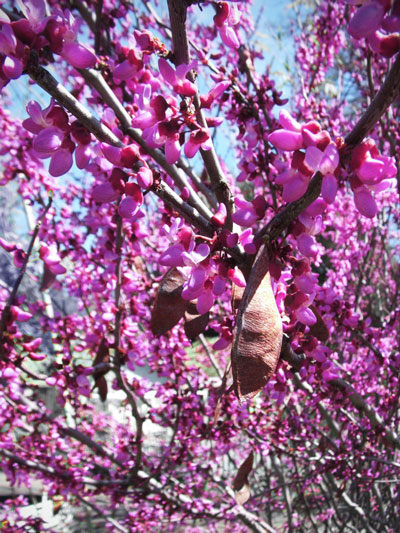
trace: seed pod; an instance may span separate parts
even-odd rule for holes
[[[181,273],[175,268],[171,268],[164,276],[161,281],[152,311],[150,327],[153,334],[157,335],[161,335],[165,333],[175,326],[184,315],[188,305],[187,301],[183,299],[181,295],[184,279]]]
[[[268,256],[267,251],[263,245],[259,251],[253,266],[237,312],[233,344],[231,355],[234,389],[240,401],[253,398],[266,384],[275,370],[280,354],[283,334],[281,318],[275,301],[268,269]],[[237,299],[237,293],[233,297]]]

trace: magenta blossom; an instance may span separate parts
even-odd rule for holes
[[[218,2],[215,7],[217,12],[213,19],[222,40],[228,47],[235,49],[239,48],[240,42],[234,27],[239,23],[241,15],[237,7],[226,2]]]
[[[188,72],[196,67],[196,62],[192,61],[189,65],[185,64],[179,65],[175,70],[164,58],[160,58],[158,63],[160,72],[166,82],[170,84],[177,93],[183,96],[194,96],[197,91],[196,86],[186,78]]]

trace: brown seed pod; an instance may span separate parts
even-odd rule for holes
[[[275,301],[268,269],[268,253],[263,245],[259,250],[238,308],[231,357],[234,387],[236,394],[240,401],[253,398],[266,384],[275,370],[279,359],[283,335],[281,318]],[[238,294],[233,294],[235,300]]]
[[[188,305],[187,301],[183,299],[181,295],[184,279],[181,273],[175,268],[171,268],[164,276],[161,281],[152,311],[150,327],[153,334],[157,335],[161,335],[165,333],[175,326],[184,315]]]

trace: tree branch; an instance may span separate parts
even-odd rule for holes
[[[190,57],[189,46],[186,29],[186,22],[187,2],[180,0],[168,0],[168,4],[173,44],[174,63],[178,66],[183,63],[190,64]],[[224,203],[227,210],[226,229],[232,229],[232,219],[233,199],[229,184],[223,172],[213,145],[210,150],[206,150],[200,149],[200,153],[209,176],[213,190],[219,202]],[[197,93],[194,97],[194,103],[197,110],[198,121],[201,127],[207,129],[207,125],[206,120],[200,106],[200,100]],[[193,75],[191,78],[194,81]]]
[[[123,147],[124,145],[112,132],[108,127],[104,125],[89,111],[60,83],[45,69],[38,64],[36,54],[32,51],[29,63],[26,68],[27,74],[43,89],[54,98],[73,115],[91,132],[101,141],[117,147]]]
[[[254,240],[262,239],[266,242],[271,242],[279,237],[283,231],[287,229],[288,227],[301,213],[305,209],[315,200],[317,199],[321,192],[322,176],[318,171],[311,180],[305,193],[301,198],[290,203],[274,216],[271,221],[256,233]]]
[[[127,529],[121,525],[115,520],[112,518],[105,515],[104,510],[93,503],[86,500],[81,496],[79,494],[75,494],[75,498],[76,497],[85,505],[89,507],[96,512],[97,515],[102,517],[107,522],[111,524],[115,528],[123,533],[129,533],[128,529]]]
[[[384,82],[380,89],[367,109],[350,133],[346,136],[345,141],[347,145],[353,147],[362,142],[376,123],[382,116],[388,108],[394,101],[398,95],[400,90],[400,54],[398,54],[395,61]]]

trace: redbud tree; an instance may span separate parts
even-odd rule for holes
[[[0,467],[12,486],[37,482],[53,503],[102,519],[102,530],[129,532],[201,531],[236,532],[398,531],[400,459],[399,413],[400,379],[399,164],[400,0],[320,0],[287,10],[292,35],[289,98],[285,100],[267,66],[275,53],[252,45],[255,28],[249,1],[180,0],[131,2],[127,0],[8,0],[0,2],[1,176],[4,221],[14,193],[29,215],[28,237],[3,232],[0,241],[4,269],[0,295]],[[17,496],[1,503],[1,531],[67,531],[68,523],[52,527],[45,518],[23,514],[28,499]],[[28,92],[26,109],[16,109],[16,95]],[[43,391],[52,392],[56,402],[45,402]]]

